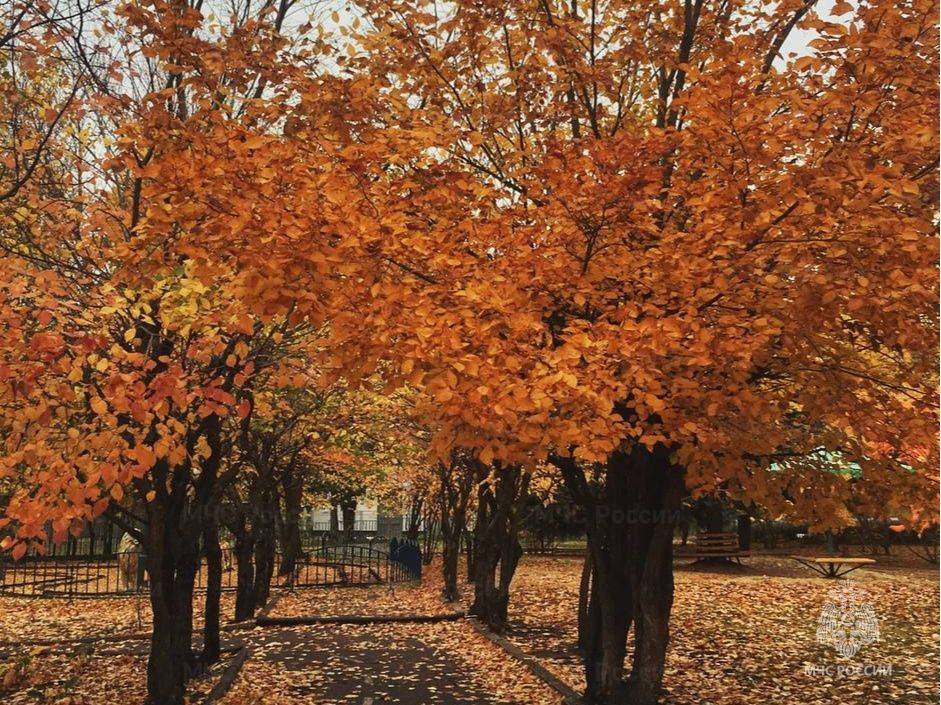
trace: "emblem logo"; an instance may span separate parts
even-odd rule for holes
[[[819,616],[816,637],[818,643],[832,647],[841,656],[848,658],[855,656],[862,648],[878,640],[880,636],[878,620],[874,608],[868,601],[868,593],[845,581],[841,586],[835,588],[829,593]]]

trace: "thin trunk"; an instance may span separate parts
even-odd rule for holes
[[[591,560],[590,555],[586,555],[582,568],[579,591],[578,612],[577,622],[578,632],[578,646],[583,653],[587,647],[589,630],[589,607],[591,584]]]
[[[463,536],[465,549],[466,565],[466,574],[465,578],[466,582],[472,582],[475,578],[476,542],[476,536],[475,532],[465,531]]]
[[[282,488],[284,512],[282,521],[281,544],[282,555],[279,570],[279,576],[291,576],[295,571],[297,562],[302,552],[300,525],[301,508],[303,484],[299,475],[292,467],[287,467],[282,475]]]
[[[429,511],[423,521],[425,528],[422,561],[424,565],[430,565],[436,553],[437,544],[440,525],[433,511]]]
[[[752,523],[752,516],[747,512],[740,515],[737,520],[737,529],[739,548],[744,551],[750,550],[751,543]]]
[[[235,613],[234,617],[237,622],[253,618],[255,605],[254,598],[254,535],[245,528],[244,520],[240,520],[237,524],[230,526],[235,542],[234,548],[237,564],[236,592]]]
[[[443,566],[444,586],[443,591],[444,599],[449,602],[453,602],[459,598],[459,593],[457,585],[458,567],[458,560],[460,552],[460,536],[442,532],[443,540]]]
[[[204,527],[203,534],[203,539],[207,565],[207,588],[204,612],[204,625],[203,632],[204,642],[201,660],[204,664],[212,664],[219,660],[220,652],[220,608],[222,573],[222,551],[219,540],[219,533],[218,526],[214,520],[209,519]]]
[[[254,554],[255,571],[253,592],[255,609],[259,609],[265,605],[269,597],[271,581],[274,571],[276,552],[275,515],[278,511],[276,494],[272,486],[268,486],[258,493],[259,503],[256,507],[255,518],[252,529],[255,535]]]
[[[413,497],[409,507],[408,522],[406,532],[406,538],[411,542],[417,541],[421,525],[422,511],[424,503],[424,498],[420,495]]]
[[[347,543],[352,543],[355,536],[355,513],[357,504],[355,499],[341,504],[343,521],[343,531],[344,537]]]
[[[505,467],[497,465],[494,469],[492,481],[487,480],[487,468],[480,468],[478,479],[478,508],[475,528],[474,567],[475,600],[469,611],[484,621],[492,631],[504,632],[507,624],[510,585],[522,553],[519,537],[520,512],[530,477],[518,467]]]
[[[463,463],[455,453],[450,468],[439,463],[439,489],[440,529],[442,540],[443,559],[442,561],[444,582],[443,593],[444,597],[448,602],[457,600],[459,596],[457,576],[461,537],[466,528],[466,512],[474,478],[474,474],[465,459]]]

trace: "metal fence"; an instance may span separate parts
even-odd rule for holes
[[[354,522],[352,527],[345,527],[341,522],[332,528],[329,521],[314,522],[306,519],[301,522],[300,531],[304,544],[317,545],[323,536],[352,536],[359,540],[378,539],[388,539],[401,536],[403,532],[403,522],[401,517],[379,517],[378,519],[358,520]]]
[[[299,561],[293,576],[287,576],[284,583],[299,587],[343,585],[347,586],[405,582],[419,577],[405,563],[393,557],[386,551],[372,546],[353,544],[321,546],[310,551]]]
[[[146,570],[146,559],[141,552],[124,552],[106,556],[32,555],[17,561],[0,561],[0,594],[12,596],[45,597],[88,597],[130,595],[146,591],[148,586]],[[236,574],[233,549],[223,549],[222,590],[234,589],[236,585]],[[208,578],[206,563],[203,559],[195,577],[195,589],[204,590]]]
[[[96,597],[130,595],[146,592],[148,585],[145,556],[138,552],[126,552],[107,557],[48,555],[29,555],[18,561],[0,560],[0,595],[31,597]],[[307,551],[299,557],[293,574],[273,577],[274,587],[295,586],[365,585],[407,581],[419,578],[406,562],[390,556],[384,545],[378,546],[351,544],[331,544],[317,547]],[[235,590],[237,583],[237,567],[233,549],[227,548],[222,551],[222,590]],[[203,559],[195,577],[195,590],[205,590],[208,581],[207,562]],[[282,554],[275,554],[275,569],[281,564]]]

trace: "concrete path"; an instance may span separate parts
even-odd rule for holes
[[[362,625],[315,625],[296,627],[257,629],[241,636],[252,648],[251,661],[260,660],[275,665],[283,674],[281,689],[287,682],[288,694],[299,703],[316,703],[325,705],[494,705],[500,703],[476,686],[456,658],[431,637],[430,627],[422,625],[397,624],[380,626]]]

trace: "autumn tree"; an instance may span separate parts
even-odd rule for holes
[[[817,13],[814,2],[631,2],[433,3],[369,0],[360,3],[366,27],[353,45],[360,66],[381,79],[386,109],[353,125],[377,125],[409,140],[355,202],[364,214],[377,202],[386,229],[360,235],[360,258],[372,272],[331,321],[338,341],[363,356],[391,358],[401,376],[423,392],[422,404],[436,421],[435,447],[443,459],[454,448],[470,449],[483,464],[549,459],[585,511],[592,564],[591,620],[585,656],[588,696],[603,702],[651,703],[659,697],[673,592],[671,549],[674,522],[682,497],[722,491],[824,529],[851,521],[848,498],[888,508],[917,523],[935,511],[937,319],[937,38],[934,2],[836,4],[831,17]],[[795,28],[811,33],[810,43],[794,56],[785,50]],[[837,451],[862,469],[852,477],[820,452]],[[383,331],[381,339],[364,340],[356,330]]]
[[[17,1],[0,7],[0,93],[5,97],[0,106],[0,146],[3,156],[0,162],[0,202],[4,218],[17,217],[24,220],[29,214],[23,192],[31,180],[48,186],[55,181],[54,171],[61,168],[61,140],[75,137],[81,99],[87,96],[91,77],[87,67],[80,59],[84,52],[94,53],[96,44],[88,41],[81,50],[76,40],[86,23],[95,21],[93,4]]]
[[[75,143],[56,142],[59,165],[23,182],[17,193],[23,208],[2,221],[0,392],[4,446],[0,475],[16,478],[17,488],[6,507],[3,522],[12,533],[3,543],[17,557],[42,536],[49,520],[59,540],[131,493],[135,501],[115,506],[111,515],[140,540],[147,554],[154,625],[148,669],[148,698],[158,704],[182,702],[185,676],[197,662],[192,649],[192,593],[200,540],[228,478],[222,467],[226,420],[248,414],[259,373],[277,363],[280,345],[298,326],[322,326],[324,250],[299,257],[289,242],[298,234],[318,231],[316,210],[295,214],[295,201],[318,202],[315,168],[322,156],[304,140],[284,135],[284,123],[290,116],[290,71],[305,61],[281,61],[293,49],[278,31],[291,2],[286,1],[215,21],[183,2],[132,3],[98,17],[94,31],[120,39],[109,45],[113,54],[95,55],[94,94],[87,99],[96,119],[77,125]],[[121,516],[128,506],[144,507],[144,516]]]
[[[0,478],[14,488],[5,508],[3,546],[20,556],[51,522],[59,539],[108,507],[143,507],[141,538],[150,558],[154,625],[147,685],[154,705],[181,703],[186,665],[192,663],[192,584],[206,516],[240,468],[223,454],[232,420],[247,417],[286,339],[298,328],[329,331],[329,343],[317,343],[318,368],[356,387],[380,369],[385,384],[409,389],[434,457],[449,598],[456,594],[456,554],[471,498],[492,471],[554,464],[585,515],[592,569],[583,643],[588,697],[604,703],[653,703],[661,688],[673,595],[672,534],[682,497],[721,494],[826,529],[887,511],[916,528],[937,514],[937,27],[934,1],[835,3],[832,16],[817,12],[815,0],[642,2],[361,0],[354,24],[333,39],[302,25],[293,39],[283,31],[292,0],[243,6],[219,20],[182,0],[141,0],[96,18],[94,31],[115,39],[100,52],[75,52],[90,87],[79,112],[68,96],[77,73],[38,60],[30,81],[14,80],[15,99],[0,108],[17,152],[1,167],[9,197],[0,207]],[[787,52],[796,29],[812,36],[796,55]],[[26,27],[24,6],[14,3],[10,27]],[[26,35],[4,32],[3,48]]]

